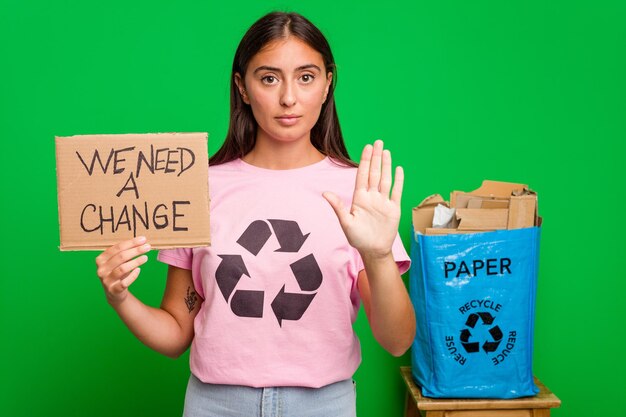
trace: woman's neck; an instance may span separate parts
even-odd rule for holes
[[[268,169],[282,170],[299,168],[313,164],[323,160],[325,156],[314,147],[309,140],[300,140],[292,142],[284,142],[264,140],[263,138],[257,136],[257,140],[253,149],[241,159],[245,162],[256,167]]]

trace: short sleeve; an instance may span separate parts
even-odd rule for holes
[[[407,253],[399,234],[397,234],[392,246],[392,254],[401,275],[408,271],[411,263],[410,258]],[[357,254],[357,259],[358,271],[364,270],[364,265],[361,257]]]
[[[411,262],[408,253],[407,253],[399,234],[398,233],[392,247],[392,251],[394,259],[399,268],[400,274],[403,274],[409,270]]]
[[[173,249],[160,250],[156,259],[167,264],[181,268],[191,270],[192,268],[193,253],[191,248],[179,248]]]

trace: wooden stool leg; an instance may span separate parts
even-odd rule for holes
[[[409,390],[406,391],[405,400],[405,410],[404,417],[420,417],[419,411],[416,404],[414,400],[410,394]]]

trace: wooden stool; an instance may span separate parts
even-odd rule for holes
[[[550,417],[550,409],[560,407],[561,401],[535,377],[535,384],[539,387],[540,391],[537,396],[506,400],[500,399],[440,399],[423,397],[420,389],[414,382],[411,371],[411,367],[406,366],[400,368],[402,377],[407,387],[404,417],[418,417],[422,415],[427,417]]]

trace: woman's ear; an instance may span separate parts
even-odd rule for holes
[[[245,85],[239,73],[235,73],[234,78],[234,80],[236,84],[243,101],[247,104],[250,104],[249,101],[245,87]]]
[[[332,77],[333,73],[332,72],[328,72],[327,75],[327,81],[326,86],[324,92],[322,103],[325,103],[328,95],[329,89],[332,83]]]

